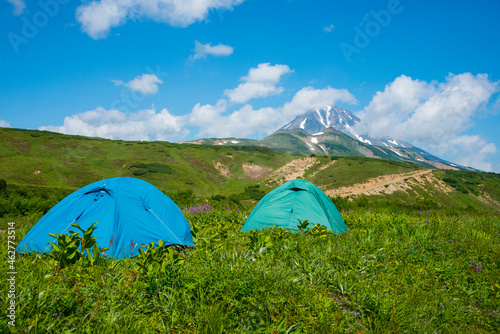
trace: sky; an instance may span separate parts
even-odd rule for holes
[[[41,0],[0,0],[0,127],[35,129],[113,139],[179,142],[206,137],[264,138],[304,112],[329,105],[344,107],[362,119],[357,130],[372,137],[390,137],[406,141],[446,160],[490,172],[500,172],[500,19],[500,0],[464,1],[397,0],[347,1],[323,0]]]

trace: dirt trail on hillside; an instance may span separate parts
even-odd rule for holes
[[[420,170],[416,171],[407,173],[395,174],[384,175],[374,178],[370,179],[366,182],[357,184],[351,186],[338,188],[329,190],[324,190],[326,194],[331,197],[339,196],[344,197],[352,195],[357,195],[370,192],[378,188],[383,187],[389,186],[399,182],[403,182],[409,178],[415,178],[426,175],[434,171],[432,170]]]
[[[288,181],[303,177],[306,170],[316,164],[320,162],[317,158],[309,157],[305,157],[303,158],[295,159],[284,166],[274,171],[267,179],[268,183],[271,183],[275,182],[278,186]]]

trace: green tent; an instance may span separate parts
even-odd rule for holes
[[[299,221],[308,220],[310,224],[309,227],[313,224],[320,224],[326,226],[328,230],[332,230],[336,233],[341,233],[349,231],[348,230],[340,214],[333,203],[326,195],[323,191],[313,184],[305,180],[297,179],[288,182],[276,188],[263,197],[253,210],[248,218],[242,228],[242,232],[253,230],[263,229],[275,226],[291,229],[293,231],[299,231],[298,227]]]

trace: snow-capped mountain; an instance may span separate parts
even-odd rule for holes
[[[310,134],[315,134],[323,131],[323,130],[331,127],[357,140],[369,145],[384,146],[390,148],[412,148],[412,145],[401,140],[398,140],[387,137],[378,139],[359,134],[354,128],[355,124],[361,121],[359,118],[346,109],[335,106],[327,106],[320,109],[310,111],[302,115],[297,116],[294,120],[283,126],[280,130],[302,129]]]
[[[281,128],[280,130],[302,129],[311,134],[320,132],[325,129],[332,127],[339,131],[346,133],[355,123],[360,121],[360,119],[350,112],[343,108],[340,108],[336,106],[327,106],[320,109],[310,111],[302,115],[298,116],[292,121]]]
[[[276,151],[293,154],[310,155],[343,156],[360,156],[415,163],[426,167],[446,169],[456,169],[471,170],[470,168],[457,165],[439,158],[421,149],[403,141],[390,138],[375,139],[365,135],[360,135],[356,130],[356,123],[362,121],[346,109],[333,106],[310,111],[299,116],[276,132],[265,138],[257,140],[251,139],[223,138],[208,138],[187,142],[194,144],[240,146],[264,146]]]

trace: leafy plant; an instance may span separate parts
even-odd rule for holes
[[[100,248],[96,242],[96,238],[91,235],[97,228],[95,221],[87,230],[83,230],[78,224],[73,223],[72,226],[80,230],[83,235],[77,232],[70,230],[65,234],[58,234],[49,233],[49,235],[57,239],[57,244],[53,242],[48,242],[52,247],[51,255],[55,258],[57,265],[61,268],[71,264],[73,264],[82,259],[87,259],[91,266],[100,261],[102,253],[109,249],[107,248]]]
[[[299,231],[302,235],[305,232],[309,225],[309,221],[308,220],[304,220],[302,221],[299,219],[298,218],[299,224],[297,226],[299,229]]]
[[[142,245],[145,249],[140,248],[136,263],[140,270],[144,276],[160,275],[165,274],[174,268],[174,270],[184,262],[184,259],[177,250],[172,247],[164,247],[165,245],[163,241],[159,240],[157,245],[153,242],[148,245]]]

